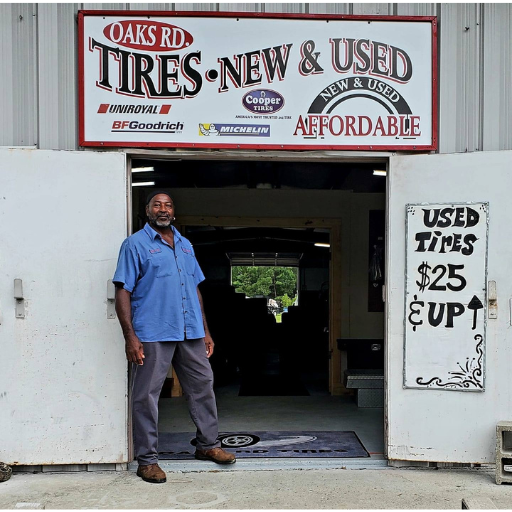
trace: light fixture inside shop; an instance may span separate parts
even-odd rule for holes
[[[318,247],[325,247],[329,248],[330,246],[330,244],[326,243],[315,243],[314,245]]]
[[[132,183],[132,187],[141,186],[154,186],[155,184],[155,182],[153,181],[147,181],[149,182],[144,182]]]
[[[152,167],[144,167],[132,168],[132,173],[148,172],[152,172],[154,171],[154,167],[150,166]]]
[[[386,170],[373,170],[373,175],[376,176],[386,176],[387,174]]]

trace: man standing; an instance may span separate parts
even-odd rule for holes
[[[144,228],[126,239],[121,246],[116,272],[113,280],[116,286],[116,310],[126,343],[126,357],[133,364],[133,426],[135,455],[139,464],[137,475],[147,482],[162,483],[166,481],[165,474],[158,465],[158,398],[171,363],[174,367],[186,397],[191,417],[197,428],[195,458],[223,464],[235,463],[235,456],[221,449],[218,440],[217,410],[213,388],[213,375],[208,359],[213,354],[214,344],[207,326],[201,294],[197,286],[204,278],[191,245],[172,225],[175,213],[173,200],[167,192],[155,191],[148,195],[146,202],[147,223]]]

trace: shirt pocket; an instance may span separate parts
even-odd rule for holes
[[[185,268],[187,273],[190,275],[194,275],[196,265],[195,258],[192,254],[184,253]]]
[[[169,276],[173,275],[172,261],[170,255],[164,253],[164,252],[160,252],[151,255],[149,259],[150,265],[153,270],[155,277],[160,278]]]

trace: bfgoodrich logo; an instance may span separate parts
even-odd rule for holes
[[[199,136],[235,136],[270,137],[270,125],[237,124],[209,123],[199,123]]]
[[[169,122],[162,122],[142,123],[138,121],[113,121],[111,132],[134,133],[181,133],[185,125],[181,122],[177,122],[173,123]]]

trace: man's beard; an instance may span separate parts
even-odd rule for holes
[[[151,224],[155,225],[160,228],[166,228],[171,226],[173,222],[173,218],[169,217],[165,220],[161,219],[160,220],[158,216],[149,216],[150,225]]]

